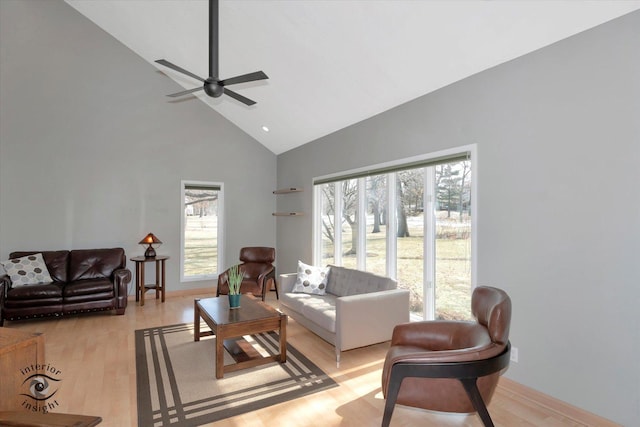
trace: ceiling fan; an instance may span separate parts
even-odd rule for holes
[[[249,106],[256,104],[256,102],[228,89],[227,86],[242,83],[260,80],[268,79],[268,77],[263,71],[259,71],[225,79],[221,80],[218,78],[219,52],[219,9],[218,0],[209,0],[209,77],[205,79],[198,76],[164,59],[155,60],[155,62],[203,82],[203,86],[167,95],[170,97],[178,97],[196,92],[203,89],[207,95],[216,98],[225,94]]]

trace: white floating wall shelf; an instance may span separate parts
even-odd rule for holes
[[[303,188],[299,187],[291,187],[287,188],[284,188],[273,191],[273,194],[284,194],[296,192],[302,192],[303,190]]]
[[[285,194],[299,192],[300,192],[304,191],[302,187],[290,187],[286,188],[278,189],[272,192],[276,195]],[[300,216],[305,214],[302,212],[275,212],[271,214],[274,216]]]

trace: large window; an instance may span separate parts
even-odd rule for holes
[[[223,184],[219,183],[182,181],[182,230],[181,281],[211,279],[217,276],[222,257],[221,251],[222,243]]]
[[[470,319],[470,300],[472,289],[472,187],[472,147],[466,147],[463,152],[439,154],[432,157],[381,167],[374,167],[362,172],[357,171],[315,180],[315,207],[314,262],[319,265],[334,264],[373,272],[395,278],[401,288],[410,290],[410,310],[413,319]]]

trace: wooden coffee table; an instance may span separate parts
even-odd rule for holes
[[[216,335],[215,370],[217,379],[223,378],[224,372],[230,372],[273,362],[286,363],[286,332],[287,316],[268,305],[249,295],[241,295],[240,308],[230,310],[227,296],[194,300],[194,341],[199,341],[202,336]],[[280,351],[278,355],[263,357],[242,339],[230,339],[265,332],[274,331],[279,330]],[[224,349],[225,347],[234,358],[237,363],[224,366]],[[200,332],[200,317],[210,327],[211,331]]]

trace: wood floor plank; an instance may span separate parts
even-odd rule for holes
[[[165,304],[150,297],[142,308],[131,299],[124,316],[101,313],[54,319],[6,322],[5,327],[44,333],[46,362],[60,370],[61,381],[56,398],[57,405],[53,412],[100,416],[104,420],[100,426],[137,426],[134,330],[193,321],[193,301],[195,297],[207,298],[213,294],[168,295]],[[339,387],[211,424],[218,427],[225,426],[379,426],[382,418],[384,403],[380,387],[382,365],[389,343],[384,343],[342,353],[340,367],[336,366],[334,348],[290,319],[287,329],[288,341],[339,383]],[[565,416],[547,405],[538,405],[518,392],[512,392],[499,385],[489,409],[496,426],[530,426],[573,427],[590,425]],[[390,426],[479,427],[483,424],[476,415],[442,414],[397,406]],[[269,294],[268,302],[277,307],[275,295]]]

